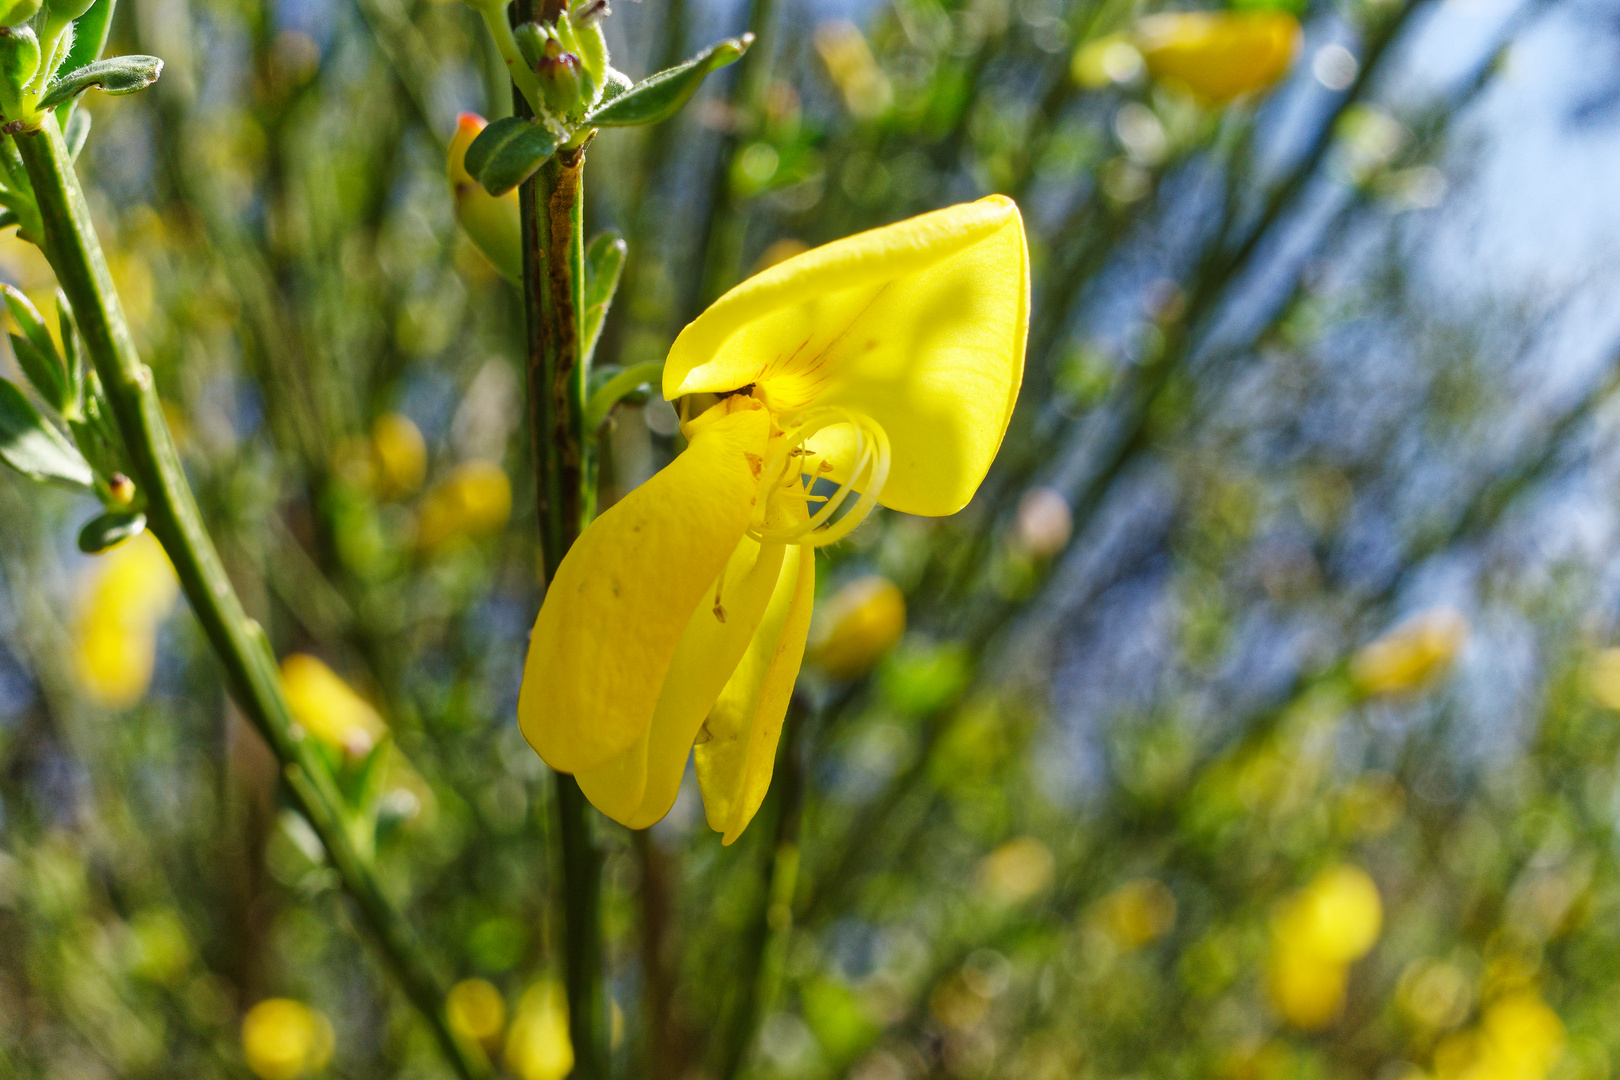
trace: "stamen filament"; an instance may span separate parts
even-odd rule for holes
[[[812,411],[782,437],[761,473],[763,490],[748,534],[761,542],[794,543],[807,546],[825,546],[845,537],[864,519],[876,503],[889,472],[892,452],[885,432],[871,418],[839,408],[830,407]],[[789,463],[817,455],[805,448],[804,442],[825,428],[847,423],[855,434],[854,463],[847,479],[830,498],[808,494],[803,465],[791,468]],[[790,526],[764,527],[769,491],[779,483],[784,487],[798,484],[804,500],[825,502],[808,521]],[[861,490],[860,498],[835,523],[832,519],[858,486]],[[830,462],[822,460],[810,474],[812,479],[833,469]]]

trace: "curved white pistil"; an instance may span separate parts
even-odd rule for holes
[[[889,439],[880,425],[867,416],[837,407],[821,407],[798,417],[793,427],[782,436],[762,469],[760,495],[748,534],[760,542],[793,543],[817,548],[839,541],[861,523],[875,505],[887,478],[891,461]],[[828,427],[849,424],[855,432],[854,463],[845,482],[808,521],[789,526],[766,527],[765,520],[770,498],[783,488],[800,485],[795,497],[814,498],[804,494],[804,469],[798,460],[811,455],[803,446],[811,437]],[[861,495],[849,510],[834,522],[833,517],[857,488]]]

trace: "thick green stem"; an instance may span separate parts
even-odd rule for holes
[[[131,455],[136,481],[146,498],[151,526],[170,558],[200,624],[225,668],[233,697],[276,755],[292,801],[314,828],[382,954],[410,1000],[424,1014],[456,1072],[464,1078],[485,1077],[489,1071],[480,1049],[456,1037],[444,1011],[444,992],[417,937],[390,902],[345,828],[341,797],[310,742],[297,731],[281,689],[275,657],[260,626],[245,614],[204,525],[167,427],[151,372],[138,357],[55,116],[47,113],[38,132],[18,136],[16,142],[33,187],[42,219],[46,254],[72,306],[85,343]]]
[[[583,171],[587,139],[580,145],[559,150],[520,190],[529,410],[535,474],[538,521],[546,579],[551,581],[565,553],[594,512],[591,455],[595,440],[585,438],[587,370],[580,353],[583,307]],[[601,854],[592,838],[588,805],[572,776],[557,775],[555,804],[562,890],[565,977],[576,1080],[605,1080],[608,1074],[608,1021],[600,914]]]

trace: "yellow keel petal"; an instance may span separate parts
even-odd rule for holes
[[[648,828],[667,814],[678,793],[689,753],[711,708],[756,635],[781,574],[786,549],[781,543],[762,546],[746,537],[739,542],[727,566],[722,587],[709,590],[693,612],[674,655],[648,730],[633,747],[597,768],[579,772],[576,777],[584,794],[599,810],[630,828]],[[715,614],[715,596],[720,595],[724,621]]]
[[[783,561],[771,603],[748,650],[716,702],[705,725],[710,738],[695,749],[697,773],[709,826],[723,835],[723,844],[730,845],[741,833],[760,807],[771,780],[781,727],[804,653],[814,594],[814,549],[794,546]]]
[[[670,668],[693,614],[713,588],[744,535],[757,490],[757,471],[767,444],[768,415],[757,401],[735,396],[688,424],[689,447],[665,468],[590,524],[568,552],[548,590],[532,634],[518,706],[521,730],[543,759],[559,771],[576,773],[601,766],[646,739]]]

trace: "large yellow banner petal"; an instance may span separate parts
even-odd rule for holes
[[[909,514],[954,514],[972,497],[1000,446],[1021,382],[1029,304],[1028,256],[1021,218],[1010,198],[993,196],[838,240],[783,262],[734,288],[685,328],[670,351],[664,378],[665,397],[757,386],[784,430],[810,409],[834,405],[869,417],[888,433],[894,459],[880,502]],[[833,479],[843,479],[852,463],[840,459],[845,441],[837,427],[823,434],[815,448],[835,454]]]

